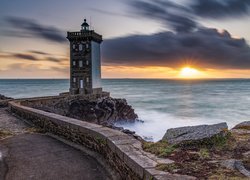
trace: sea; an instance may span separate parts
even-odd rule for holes
[[[250,79],[218,79],[196,80],[180,80],[158,79],[102,79],[102,85],[104,90],[110,92],[112,97],[119,98],[125,98],[128,102],[135,110],[139,117],[145,123],[139,122],[131,124],[127,123],[119,124],[115,125],[134,131],[145,139],[152,141],[158,141],[163,137],[167,129],[177,127],[226,122],[230,128],[241,122],[250,120]],[[0,94],[16,98],[21,98],[41,96],[57,95],[61,92],[66,92],[69,88],[69,80],[65,79],[0,79]]]

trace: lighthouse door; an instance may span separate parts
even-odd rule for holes
[[[84,82],[81,78],[80,83],[80,88],[83,89],[84,87]]]

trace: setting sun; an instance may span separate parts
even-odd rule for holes
[[[199,71],[193,68],[187,67],[185,67],[181,69],[179,76],[182,78],[198,78],[199,74]]]

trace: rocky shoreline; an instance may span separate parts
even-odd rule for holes
[[[124,121],[130,123],[138,121],[138,117],[133,108],[129,105],[125,99],[117,99],[109,97],[100,98],[95,100],[90,100],[82,98],[73,99],[69,97],[66,97],[61,99],[55,100],[51,103],[44,103],[29,105],[30,107],[66,116],[85,121],[98,124],[122,131],[133,136],[142,142],[144,151],[154,154],[161,158],[165,158],[174,162],[169,164],[160,163],[156,166],[158,170],[165,171],[174,174],[190,175],[199,179],[245,179],[250,178],[250,121],[246,121],[237,125],[232,129],[228,129],[226,122],[222,123],[210,125],[189,126],[176,128],[168,129],[162,140],[158,142],[149,142],[144,140],[134,132],[115,126],[116,122]],[[6,101],[6,99],[1,101]]]
[[[143,149],[148,152],[155,154],[160,157],[169,159],[174,162],[170,164],[158,164],[158,169],[168,172],[189,175],[197,177],[199,179],[246,179],[250,178],[250,121],[245,121],[235,126],[233,129],[229,130],[226,123],[222,123],[210,125],[191,126],[168,129],[162,140],[156,143],[143,141]]]
[[[127,134],[130,134],[139,139],[142,139],[134,132],[129,130],[122,127],[115,126],[115,123],[119,122],[126,123],[132,123],[139,122],[143,123],[143,121],[139,120],[137,115],[131,105],[127,103],[126,99],[121,99],[109,97],[104,97],[96,99],[87,99],[83,97],[73,98],[69,96],[62,99],[56,100],[54,102],[47,104],[38,104],[34,103],[29,105],[30,107],[57,114],[73,118],[80,120],[105,126],[110,128],[119,130]]]

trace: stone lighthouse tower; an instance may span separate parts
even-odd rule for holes
[[[102,92],[101,83],[101,73],[100,50],[100,44],[102,41],[102,36],[93,31],[89,29],[89,26],[85,19],[81,26],[81,30],[76,32],[67,32],[67,38],[70,42],[70,95],[81,94],[96,94]]]

